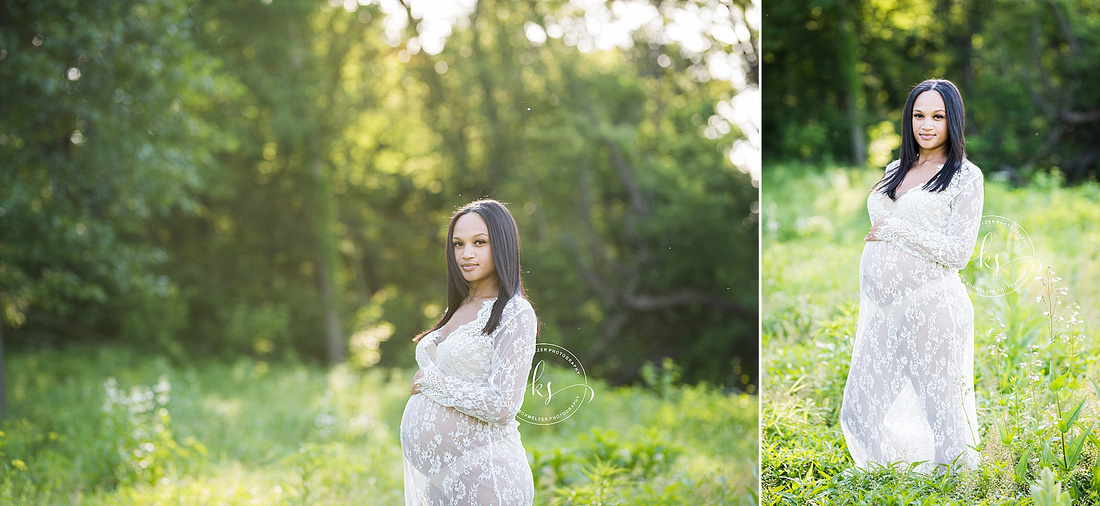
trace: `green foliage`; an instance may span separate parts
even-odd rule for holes
[[[153,387],[136,386],[128,390],[120,390],[115,378],[108,378],[104,385],[105,391],[103,429],[105,439],[119,449],[121,464],[116,475],[121,483],[141,482],[154,485],[168,474],[175,472],[176,467],[191,457],[192,451],[196,453],[198,464],[206,454],[206,448],[192,437],[182,443],[178,442],[173,434],[170,414],[167,406],[170,398],[171,385],[166,375],[162,375]]]
[[[3,3],[0,36],[0,87],[0,131],[0,297],[9,343],[24,349],[33,342],[131,341],[181,357],[246,356],[268,360],[342,360],[347,351],[359,367],[413,365],[411,337],[427,327],[445,309],[443,243],[446,218],[456,206],[486,195],[509,203],[523,236],[525,281],[542,323],[541,337],[579,353],[595,375],[620,383],[634,381],[641,364],[670,357],[683,366],[683,379],[750,391],[757,375],[757,189],[746,167],[734,167],[731,150],[754,136],[732,123],[734,99],[755,87],[756,35],[749,2],[665,2],[652,23],[619,47],[596,51],[590,33],[532,39],[526,32],[583,25],[587,12],[567,3],[484,1],[454,25],[443,46],[430,48],[418,11],[387,13],[376,3],[335,5],[311,0],[194,2],[190,0],[52,1]],[[681,47],[669,27],[680,9],[711,15],[703,50]],[[720,60],[745,79],[711,77],[707,62]],[[389,16],[411,21],[397,34],[385,27]],[[366,339],[376,329],[389,329],[393,339]]]
[[[211,360],[171,363],[128,348],[102,348],[12,354],[10,362],[11,417],[0,426],[0,497],[7,503],[147,504],[169,502],[176,504],[306,504],[399,503],[402,499],[401,453],[398,431],[412,372],[371,368],[359,373],[343,366],[325,370],[308,365],[274,364],[247,358],[231,362]],[[591,504],[595,497],[615,504],[754,504],[757,399],[746,395],[730,395],[708,386],[672,385],[664,398],[643,387],[613,387],[595,380],[596,399],[567,420],[552,426],[519,425],[536,480],[536,504]]]
[[[1073,503],[1070,494],[1062,491],[1061,484],[1056,480],[1053,472],[1048,469],[1044,468],[1041,474],[1040,480],[1035,484],[1030,486],[1031,498],[1036,506],[1069,506]]]
[[[916,0],[911,2],[832,0],[815,3],[768,3],[763,23],[763,72],[769,84],[762,91],[764,123],[764,158],[777,161],[835,162],[879,165],[896,156],[902,109],[911,86],[927,78],[947,78],[958,85],[966,104],[968,155],[980,165],[1006,171],[1018,182],[1033,173],[1060,169],[1072,183],[1096,179],[1097,111],[1100,95],[1092,85],[1100,76],[1094,62],[1100,53],[1100,11],[1094,2],[1079,0],[1041,3],[976,0]],[[882,124],[892,125],[892,131],[883,131]]]
[[[1024,190],[987,177],[985,213],[1013,219],[1029,234],[1037,257],[1045,262],[1042,276],[999,298],[972,296],[976,314],[975,363],[981,466],[953,476],[915,474],[901,466],[857,472],[848,454],[838,416],[857,318],[858,260],[869,223],[863,207],[867,189],[878,179],[877,171],[783,165],[766,174],[763,272],[765,286],[762,365],[766,371],[762,412],[762,504],[826,503],[835,504],[1016,504],[1027,500],[1030,487],[1041,480],[1048,491],[1051,482],[1041,475],[1048,469],[1075,504],[1097,504],[1097,459],[1100,454],[1094,426],[1100,404],[1100,393],[1091,380],[1100,374],[1095,341],[1086,323],[1098,315],[1092,305],[1073,303],[1100,297],[1094,284],[1085,282],[1095,273],[1094,251],[1087,245],[1095,233],[1080,221],[1098,214],[1095,184],[1065,188],[1044,180]]]
[[[650,429],[624,440],[616,431],[593,429],[590,433],[582,434],[576,440],[577,446],[573,448],[555,448],[546,454],[534,452],[532,469],[541,485],[558,489],[556,493],[573,493],[572,486],[587,490],[591,486],[600,487],[603,480],[613,476],[621,497],[631,497],[629,485],[636,488],[653,479],[663,476],[669,472],[684,449],[672,442],[669,434]]]
[[[656,391],[663,396],[669,395],[670,391],[679,380],[682,373],[682,367],[676,365],[672,359],[666,357],[662,362],[659,370],[652,362],[646,362],[639,372],[645,384]]]
[[[4,2],[0,30],[0,79],[4,100],[0,102],[0,221],[4,236],[0,246],[0,301],[3,325],[36,329],[25,340],[60,334],[82,339],[103,339],[106,333],[117,339],[167,341],[184,325],[176,283],[157,269],[168,260],[168,252],[156,234],[155,220],[178,212],[193,213],[200,204],[195,197],[213,167],[211,153],[226,146],[223,134],[204,118],[204,113],[233,92],[232,79],[220,73],[217,59],[197,50],[186,3],[168,0],[82,2],[61,0],[40,2]]]
[[[30,493],[34,485],[28,481],[26,476],[27,466],[25,462],[19,458],[7,459],[3,450],[3,448],[6,444],[4,431],[0,431],[0,469],[3,473],[0,477],[0,499],[4,499],[5,503],[16,504],[21,504],[15,500]]]

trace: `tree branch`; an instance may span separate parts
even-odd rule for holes
[[[629,320],[627,312],[617,312],[605,320],[600,334],[592,345],[587,351],[585,358],[586,361],[595,361],[601,356],[606,348],[620,336],[623,328]]]
[[[1100,120],[1100,109],[1085,112],[1069,111],[1064,111],[1060,113],[1058,117],[1062,122],[1075,124],[1096,122],[1096,121]]]
[[[599,295],[605,304],[611,303],[615,298],[615,290],[605,282],[599,271],[601,266],[606,267],[611,261],[610,256],[602,245],[599,235],[595,231],[591,218],[591,210],[593,203],[591,192],[591,180],[590,168],[587,161],[582,160],[579,164],[578,179],[578,216],[583,235],[591,260],[587,261],[581,252],[581,248],[572,235],[567,236],[574,252],[574,257],[586,283],[594,291]]]
[[[1061,34],[1065,39],[1073,57],[1081,57],[1081,45],[1071,28],[1067,19],[1058,8],[1057,2],[1050,1],[1048,4]]]
[[[670,292],[650,295],[644,294],[626,294],[623,299],[624,305],[632,310],[643,311],[649,311],[689,305],[701,305],[731,310],[740,315],[746,315],[756,311],[750,311],[746,308],[729,300],[720,298],[706,293],[690,289],[680,289]]]
[[[630,201],[630,206],[634,213],[641,217],[646,217],[649,213],[649,206],[633,174],[632,168],[628,165],[623,157],[621,152],[616,144],[610,140],[605,143],[610,149],[612,163],[621,181],[627,189]]]

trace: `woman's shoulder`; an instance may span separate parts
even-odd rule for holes
[[[964,159],[960,165],[957,174],[960,178],[960,182],[965,183],[973,180],[984,181],[984,173],[979,167],[968,159]]]
[[[531,304],[522,294],[516,294],[506,304],[498,327],[494,334],[498,334],[506,328],[537,328],[538,321]]]
[[[512,297],[507,303],[505,307],[506,312],[513,314],[518,314],[527,311],[534,312],[533,307],[524,295],[518,294]]]
[[[886,165],[884,173],[888,175],[898,170],[900,167],[901,159],[896,159]]]

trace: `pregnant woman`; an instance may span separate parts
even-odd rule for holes
[[[404,460],[405,501],[407,505],[529,505],[533,503],[533,479],[515,418],[521,406],[534,351],[537,326],[536,315],[524,295],[520,274],[518,230],[511,214],[500,202],[482,199],[460,208],[450,220],[445,255],[448,273],[447,286],[448,309],[433,328],[417,337],[416,358],[418,366],[401,423],[401,442]]]
[[[953,466],[973,467],[978,461],[973,371],[974,351],[974,310],[958,272],[968,263],[974,248],[983,210],[983,176],[981,170],[967,160],[963,133],[965,121],[963,102],[955,85],[945,80],[926,80],[909,93],[902,118],[902,143],[898,160],[891,162],[869,196],[867,205],[872,224],[861,260],[859,317],[850,371],[845,388],[840,418],[847,445],[857,467],[866,468],[869,464],[918,463],[917,470],[941,472]]]

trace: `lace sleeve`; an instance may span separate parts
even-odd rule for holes
[[[505,424],[513,420],[521,407],[534,352],[537,323],[533,310],[529,306],[520,310],[513,317],[502,322],[494,333],[494,342],[491,373],[486,382],[472,382],[446,374],[434,362],[427,360],[420,364],[423,373],[418,381],[420,392],[441,405],[451,407],[463,413],[491,423]]]
[[[982,215],[984,200],[984,186],[982,172],[975,167],[971,166],[974,175],[963,173],[957,175],[970,177],[967,181],[963,182],[959,193],[952,201],[950,215],[942,233],[923,228],[903,219],[895,217],[885,217],[877,232],[881,240],[893,242],[910,252],[924,259],[941,264],[956,270],[961,270],[966,266],[973,252]]]

